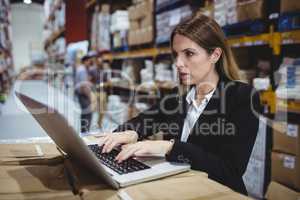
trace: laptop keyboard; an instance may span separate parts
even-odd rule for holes
[[[138,171],[146,169],[149,169],[150,167],[139,161],[133,158],[127,158],[129,159],[123,161],[120,163],[114,160],[120,151],[114,149],[109,153],[101,153],[102,149],[102,147],[101,147],[96,144],[94,145],[88,145],[88,146],[95,154],[102,164],[103,164],[116,172],[121,175],[122,174],[126,174],[132,172]]]

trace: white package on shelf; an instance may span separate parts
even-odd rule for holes
[[[117,31],[121,31],[130,29],[129,28],[129,22],[128,11],[126,10],[118,10],[114,12],[111,17],[111,25],[110,29],[112,33],[116,32]]]
[[[100,13],[98,17],[99,24],[98,28],[98,33],[97,46],[100,51],[110,50],[111,49],[110,38],[110,14]]]
[[[99,28],[99,23],[101,23],[97,20],[99,19],[98,17],[99,13],[97,10],[93,13],[92,17],[91,30],[91,38],[90,38],[92,49],[95,48],[97,49],[97,39]]]

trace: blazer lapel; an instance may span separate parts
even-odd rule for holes
[[[178,136],[177,134],[177,139],[179,139],[180,140],[182,133],[184,122],[185,119],[187,114],[188,106],[187,102],[186,101],[186,94],[181,97],[179,97],[178,101],[179,111],[177,115],[176,121],[178,125],[179,129]]]
[[[194,126],[191,131],[190,135],[199,135],[201,134],[197,132],[201,130],[195,130],[195,127],[200,127],[200,124],[203,123],[208,123],[208,124],[212,122],[212,120],[216,120],[218,118],[216,118],[221,112],[220,108],[225,105],[221,105],[222,102],[226,102],[222,99],[225,98],[224,94],[221,93],[224,92],[224,86],[227,84],[228,80],[226,79],[220,79],[217,86],[216,90],[215,90],[213,95],[209,101],[205,108],[197,120]]]

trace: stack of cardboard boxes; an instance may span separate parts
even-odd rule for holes
[[[293,188],[300,190],[300,165],[299,161],[300,157],[300,140],[299,136],[300,129],[299,124],[288,123],[284,122],[273,122],[273,141],[272,164],[272,178],[273,180],[286,185]]]
[[[29,200],[37,199],[52,200],[73,200],[77,199],[88,200],[108,199],[110,200],[133,199],[145,200],[162,199],[187,200],[190,199],[205,199],[209,200],[216,199],[243,199],[248,200],[249,198],[233,191],[229,188],[209,179],[206,173],[198,171],[192,171],[161,179],[145,183],[134,185],[118,190],[113,189],[79,163],[62,157],[60,153],[56,148],[55,144],[37,143],[28,143],[26,144],[0,144],[0,199]],[[85,136],[85,142],[97,142],[99,135]]]
[[[226,1],[218,0],[214,0],[213,7],[213,13],[214,19],[218,22],[220,26],[223,26],[233,24],[240,22],[262,18],[264,17],[264,0],[232,0]]]
[[[300,140],[300,129],[299,124],[297,124],[282,122],[277,121],[273,123],[273,141],[272,162],[271,171],[272,181],[268,188],[267,194],[267,198],[272,200],[276,200],[283,199],[280,197],[283,197],[296,200],[300,198]]]
[[[130,27],[128,37],[128,43],[130,46],[134,45],[138,45],[152,42],[154,37],[153,18],[153,0],[136,0],[133,5],[128,8],[129,17],[130,23]]]
[[[291,191],[300,191],[300,120],[299,122],[300,106],[299,95],[297,95],[295,91],[299,91],[298,89],[300,81],[295,71],[298,67],[297,60],[285,58],[279,70],[281,74],[281,80],[276,91],[277,100],[276,101],[276,112],[275,117],[276,121],[273,122],[273,146],[271,159],[272,159],[271,171],[272,181],[277,182],[269,185],[268,195],[273,195],[276,187],[281,183],[280,187],[286,187],[286,190]],[[294,69],[295,73],[291,73],[291,69]]]

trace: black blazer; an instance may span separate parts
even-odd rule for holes
[[[139,136],[139,141],[162,130],[165,139],[176,139],[171,151],[166,157],[167,161],[186,162],[190,163],[192,169],[199,170],[206,172],[210,178],[219,182],[227,186],[240,193],[247,194],[242,178],[247,166],[258,131],[259,119],[255,112],[260,112],[259,94],[255,92],[250,85],[236,81],[231,81],[226,78],[221,78],[218,83],[218,86],[203,112],[198,119],[193,129],[190,134],[187,142],[180,142],[181,134],[188,107],[186,100],[186,95],[179,97],[176,89],[148,110],[118,127],[115,131],[135,130]]]

